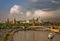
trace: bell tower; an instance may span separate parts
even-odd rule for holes
[[[32,26],[35,26],[35,22],[33,17],[32,22]]]

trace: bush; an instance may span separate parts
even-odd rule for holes
[[[9,33],[7,33],[4,38],[3,41],[7,41],[9,36]]]

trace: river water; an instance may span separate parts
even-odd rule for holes
[[[19,31],[15,33],[13,37],[14,37],[14,41],[48,41],[48,34],[51,32],[49,31]]]
[[[13,37],[14,39],[14,41],[49,41],[48,36],[50,32],[51,34],[51,31],[19,31],[15,33]],[[52,41],[60,41],[60,34],[56,33],[55,32],[54,39],[53,37]]]

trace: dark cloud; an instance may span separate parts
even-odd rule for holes
[[[31,2],[29,5],[28,9],[47,9],[47,11],[55,10],[60,8],[60,3],[57,2],[60,2],[60,0],[39,0],[36,2]],[[56,2],[53,2],[54,1]]]
[[[53,0],[59,2],[60,2],[60,0]]]

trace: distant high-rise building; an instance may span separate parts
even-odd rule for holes
[[[9,19],[8,18],[6,23],[9,23]]]
[[[35,22],[33,17],[32,22],[32,26],[35,26]]]
[[[14,17],[13,24],[16,24],[16,19]]]

